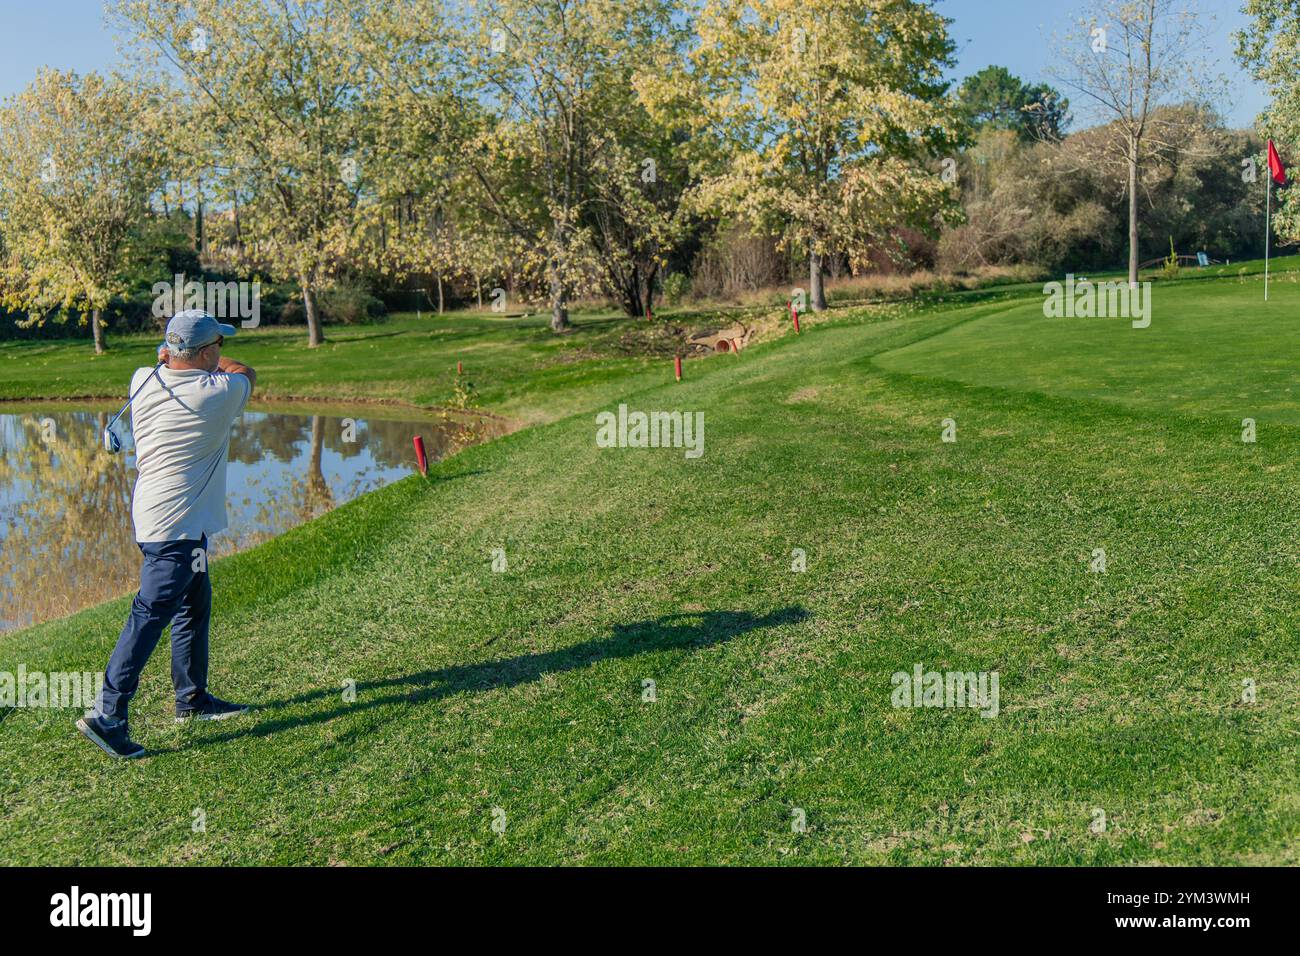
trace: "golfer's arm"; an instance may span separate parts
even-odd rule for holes
[[[244,364],[229,358],[222,356],[218,362],[218,369],[229,374],[242,374],[249,378],[250,382],[250,395],[252,390],[256,385],[256,373],[254,369]]]

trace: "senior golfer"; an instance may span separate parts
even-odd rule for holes
[[[130,739],[127,720],[129,702],[136,692],[141,673],[167,625],[171,622],[172,664],[176,719],[220,719],[248,710],[210,695],[207,688],[211,594],[206,551],[209,537],[226,527],[225,501],[227,457],[232,424],[245,407],[256,381],[254,369],[220,355],[224,339],[237,333],[235,327],[219,323],[205,311],[181,311],[169,321],[159,355],[159,369],[139,368],[132,379],[132,423],[138,472],[132,507],[135,537],[143,556],[139,589],[105,673],[103,688],[94,711],[76,723],[82,733],[111,756],[123,758],[142,757],[145,749]]]

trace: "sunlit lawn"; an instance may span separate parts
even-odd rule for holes
[[[132,728],[154,755],[128,766],[112,764],[72,731],[72,712],[14,711],[0,723],[0,844],[5,862],[156,863],[1299,863],[1300,804],[1295,778],[1300,740],[1299,423],[1283,369],[1294,362],[1297,286],[1282,281],[1264,311],[1257,282],[1228,279],[1158,287],[1152,327],[1133,331],[1126,322],[1043,320],[1040,298],[858,310],[738,355],[693,362],[679,385],[652,358],[537,368],[550,340],[525,328],[480,347],[502,368],[498,407],[579,412],[472,449],[274,540],[215,565],[214,692],[259,705],[233,724],[174,727],[165,648],[150,663]],[[247,352],[273,389],[386,391],[435,402],[458,336],[401,322],[373,331],[374,357],[345,346],[310,356],[267,332]],[[84,670],[103,666],[127,604],[120,601],[0,640],[0,669]],[[598,449],[593,414],[622,400],[634,408],[705,412],[705,456],[689,461],[679,449]],[[891,707],[891,675],[915,667],[1000,673],[1000,713]],[[1241,418],[1259,417],[1259,441],[1241,442]],[[403,344],[445,342],[421,360]],[[941,442],[943,419],[956,420],[956,443]],[[807,572],[792,571],[794,549],[807,553]]]

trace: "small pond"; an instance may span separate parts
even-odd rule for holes
[[[131,500],[136,474],[128,411],[116,428],[124,439],[122,453],[113,457],[102,449],[101,431],[120,405],[0,404],[0,632],[66,615],[98,602],[136,590],[141,557],[132,537]],[[376,405],[362,409],[331,407],[319,413],[299,405],[250,406],[232,427],[227,480],[228,529],[211,539],[213,558],[255,545],[354,498],[406,476],[416,469],[412,437],[421,434],[430,460],[438,460],[481,434],[481,428]]]

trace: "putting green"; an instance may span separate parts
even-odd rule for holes
[[[1300,367],[1300,277],[1292,257],[1270,283],[1270,300],[1264,303],[1262,277],[1253,274],[1234,280],[1153,282],[1150,326],[1135,329],[1127,318],[1048,318],[1043,315],[1043,297],[1034,296],[991,314],[981,308],[971,320],[875,359],[880,368],[926,378],[1088,400],[1098,400],[1201,416],[1246,418],[1300,425],[1297,372]]]

